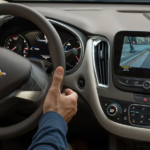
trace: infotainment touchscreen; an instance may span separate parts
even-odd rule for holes
[[[124,36],[122,50],[120,58],[120,62],[119,66],[123,68],[141,68],[150,69],[150,37],[146,37],[130,36]]]
[[[113,57],[114,75],[128,77],[148,78],[150,78],[150,32],[130,31],[119,31],[115,36],[114,40],[114,44],[113,51],[114,49]]]

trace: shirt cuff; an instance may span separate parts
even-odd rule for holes
[[[67,124],[63,117],[59,114],[58,113],[53,111],[48,111],[50,112],[46,112],[41,118],[39,124],[39,128],[45,126],[45,125],[48,126],[54,126],[54,127],[59,129],[65,134],[67,134],[68,128]]]

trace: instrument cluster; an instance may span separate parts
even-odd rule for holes
[[[48,48],[48,41],[46,35],[45,35],[40,31],[31,31],[33,32],[29,32],[23,35],[19,34],[15,34],[11,35],[5,40],[4,47],[10,50],[11,51],[23,56],[23,57],[37,59],[41,59],[52,62],[51,61],[51,59]],[[80,60],[81,48],[81,46],[78,40],[74,38],[71,37],[70,39],[68,38],[62,45],[65,52],[69,51],[74,48],[78,49],[77,50],[77,55],[73,55],[68,59],[67,60],[66,64],[67,70],[69,70],[77,65]]]
[[[5,48],[24,57],[28,59],[38,59],[42,60],[47,63],[45,64],[50,64],[51,62],[51,58],[48,47],[48,41],[46,36],[36,25],[25,19],[16,17],[10,17],[10,18],[1,22],[0,27],[0,46]],[[68,74],[72,73],[74,71],[78,68],[80,63],[82,62],[84,51],[84,45],[81,36],[83,36],[83,34],[79,31],[59,22],[47,19],[53,24],[53,25],[58,33],[62,42],[62,47],[63,47],[66,58],[66,70]]]

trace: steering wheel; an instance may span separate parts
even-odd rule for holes
[[[32,114],[26,119],[14,125],[6,127],[0,127],[0,139],[6,139],[16,137],[21,135],[31,130],[36,127],[40,118],[42,114],[42,109],[44,101],[51,84],[52,79],[48,77],[44,71],[35,65],[27,59],[23,58],[23,57],[8,50],[0,47],[0,118],[5,116],[11,112],[16,109],[24,110]],[[66,64],[65,61],[65,55],[63,50],[62,43],[58,34],[55,29],[50,22],[48,22],[46,18],[36,11],[26,6],[18,4],[9,3],[0,4],[0,15],[8,15],[19,16],[27,19],[36,24],[47,37],[48,41],[48,46],[54,70],[59,66],[61,66],[65,69]],[[62,89],[63,82],[61,87]]]

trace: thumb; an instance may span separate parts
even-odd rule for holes
[[[53,78],[52,86],[50,87],[57,89],[57,87],[60,91],[61,82],[62,83],[64,73],[64,69],[61,67],[57,67],[54,73]]]

